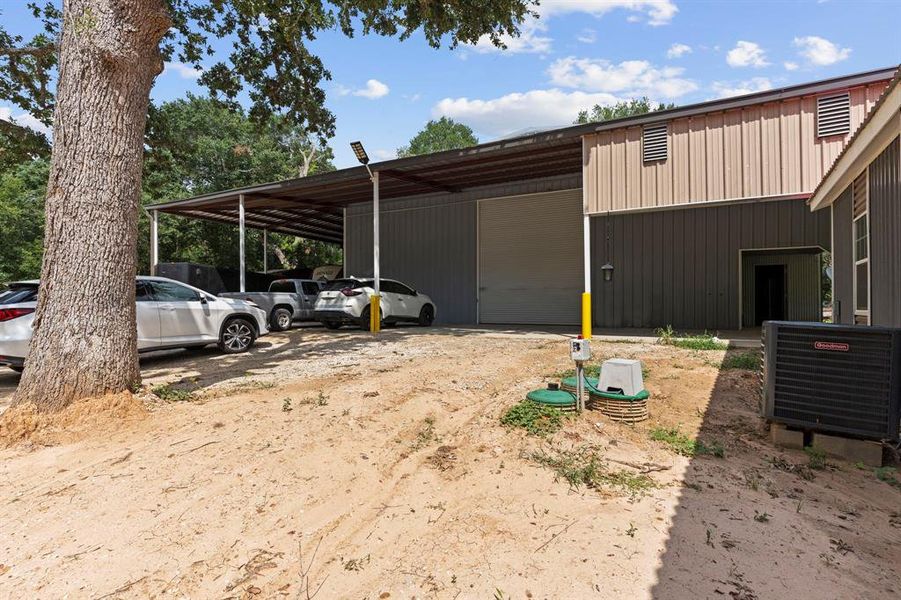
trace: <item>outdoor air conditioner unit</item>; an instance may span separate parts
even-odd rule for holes
[[[825,324],[809,322],[768,321],[763,324],[764,362],[763,416],[769,420],[814,431],[831,432],[875,440],[898,440],[901,408],[901,329],[882,327]]]

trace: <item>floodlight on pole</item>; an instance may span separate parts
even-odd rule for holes
[[[361,142],[359,141],[355,141],[350,143],[350,145],[357,159],[361,164],[365,166],[371,177],[372,177],[372,172],[369,166],[370,159]]]
[[[356,140],[350,144],[353,151],[358,161],[366,167],[373,185],[373,264],[374,294],[370,296],[370,332],[379,333],[381,322],[380,297],[380,251],[379,234],[380,230],[379,221],[379,181],[378,172],[373,173],[368,164],[370,160],[361,142]]]

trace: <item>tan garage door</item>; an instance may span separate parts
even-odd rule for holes
[[[582,236],[582,190],[567,191],[485,200],[479,202],[479,315],[481,324],[578,324],[580,320],[580,299],[583,277]]]

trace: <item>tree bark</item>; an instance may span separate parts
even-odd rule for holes
[[[163,65],[158,46],[170,23],[163,0],[65,0],[53,134],[54,140],[46,201],[46,223],[40,287],[32,341],[26,366],[13,403],[34,402],[40,410],[59,410],[78,398],[125,390],[140,380],[137,351],[135,305],[136,244],[144,133],[150,90]]]

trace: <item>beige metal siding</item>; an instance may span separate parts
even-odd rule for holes
[[[673,120],[669,124],[669,156],[666,161],[644,164],[641,152],[641,127],[631,127],[586,136],[585,180],[589,182],[588,209],[591,214],[710,201],[771,196],[811,192],[837,156],[848,136],[816,137],[816,99],[819,95],[793,98],[722,112],[716,112]],[[860,124],[885,87],[884,82],[850,90],[852,134]]]
[[[481,323],[498,324],[578,324],[580,317],[580,299],[583,267],[582,244],[582,190],[484,200],[479,203],[479,319]]]

